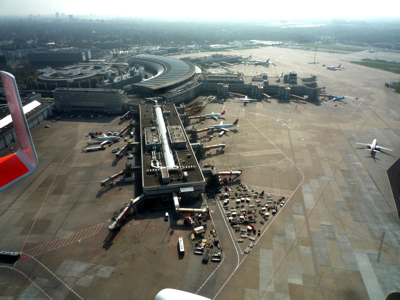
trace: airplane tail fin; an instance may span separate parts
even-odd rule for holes
[[[270,59],[269,57],[266,61],[267,64],[270,60]]]
[[[221,115],[224,115],[227,111],[225,108],[221,113]]]
[[[238,120],[239,122],[238,118],[233,124],[238,124]]]
[[[337,67],[340,68],[342,64],[341,64]]]
[[[93,133],[89,133],[90,138],[94,138],[95,137]]]

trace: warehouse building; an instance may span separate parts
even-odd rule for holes
[[[91,56],[90,50],[84,51],[78,49],[72,48],[66,49],[57,49],[50,51],[32,52],[27,54],[27,57],[31,65],[42,65],[59,66],[64,64],[68,64],[82,62],[90,60]]]
[[[58,111],[92,111],[110,113],[123,113],[124,94],[122,90],[116,89],[86,89],[80,88],[57,88],[54,92],[55,109]]]

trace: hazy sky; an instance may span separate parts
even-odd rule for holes
[[[53,15],[57,12],[78,15],[88,15],[92,13],[98,17],[105,15],[113,15],[139,17],[202,18],[261,19],[306,19],[361,18],[391,16],[400,17],[400,13],[396,8],[399,2],[394,0],[387,0],[381,3],[373,3],[363,0],[297,0],[275,1],[260,0],[248,1],[204,0],[198,1],[176,0],[120,0],[114,1],[66,0],[0,0],[0,16],[26,16],[30,14]]]

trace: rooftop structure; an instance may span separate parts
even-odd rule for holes
[[[131,62],[143,65],[146,69],[154,74],[154,76],[148,79],[134,85],[135,92],[136,91],[152,96],[157,93],[161,93],[181,85],[191,80],[195,76],[196,72],[195,66],[190,63],[167,57],[152,55],[142,54],[131,58]]]
[[[144,78],[144,71],[143,67],[131,68],[126,64],[119,64],[100,62],[91,62],[87,63],[81,63],[67,66],[60,68],[45,67],[47,68],[37,70],[37,78],[30,77],[28,83],[28,88],[35,89],[54,89],[58,87],[77,88],[92,88],[99,87],[109,89],[122,88],[127,85],[139,82]]]
[[[200,168],[175,107],[173,104],[159,104],[155,101],[154,103],[140,104],[141,133],[142,150],[142,180],[143,190],[147,198],[156,197],[170,197],[173,192],[180,194],[183,198],[187,196],[196,197],[205,190],[205,181]]]

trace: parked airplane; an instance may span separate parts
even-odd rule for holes
[[[272,62],[270,62],[270,58],[269,57],[266,61],[258,60],[251,60],[250,62],[254,63],[254,65],[268,65]]]
[[[216,120],[218,120],[218,117],[223,115],[225,114],[227,110],[224,109],[221,113],[214,113],[214,112],[211,114],[207,114],[204,116],[209,117],[210,117]]]
[[[336,67],[337,66],[332,66],[326,68],[329,70],[335,70],[333,71],[338,70],[342,69],[341,68],[341,63],[340,65]]]
[[[341,96],[330,95],[330,97],[331,97],[333,101],[340,100],[346,99],[345,98],[345,96],[339,97]]]
[[[378,144],[377,146],[377,139],[374,139],[372,143],[373,144],[356,143],[357,144],[366,146],[370,149],[364,149],[366,150],[370,150],[371,154],[371,156],[373,152],[378,152],[382,149],[386,150],[393,151],[393,150],[379,146]]]
[[[219,125],[212,125],[208,128],[211,129],[217,129],[221,132],[219,134],[220,138],[224,133],[231,131],[225,128],[227,128],[239,126],[238,123],[238,119],[232,124],[223,124],[223,120]]]
[[[99,141],[104,141],[100,144],[103,145],[112,142],[119,141],[121,138],[118,136],[108,136],[105,134],[103,134],[103,137],[96,137],[93,133],[89,133],[90,137],[89,142],[90,140]]]
[[[248,98],[246,95],[245,98],[235,98],[236,101],[240,101],[245,103],[250,102],[257,101],[257,99],[254,99]]]
[[[242,59],[240,60],[247,60],[252,58],[252,55],[249,56],[240,58]]]

